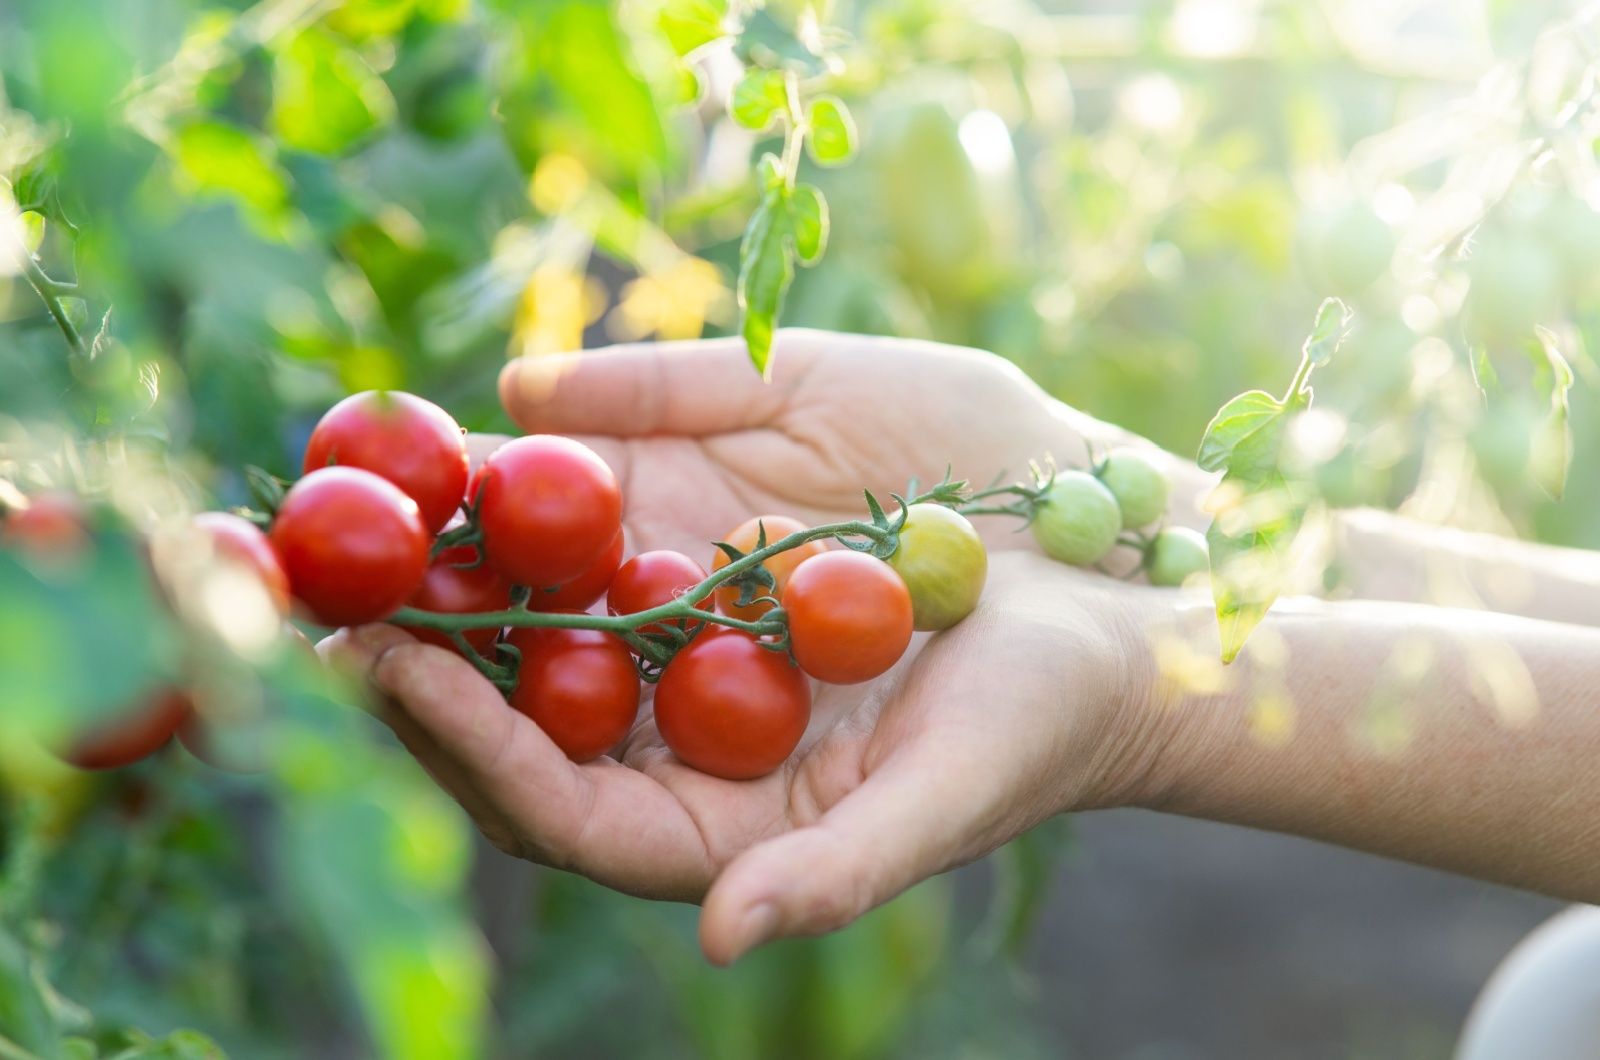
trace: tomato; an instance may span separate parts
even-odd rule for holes
[[[310,436],[303,463],[304,474],[334,464],[364,469],[389,480],[416,502],[427,530],[437,533],[458,510],[467,486],[469,462],[462,429],[444,409],[420,397],[399,391],[367,391],[342,399],[323,416]]]
[[[1059,561],[1077,565],[1087,565],[1099,561],[1114,547],[1122,525],[1122,514],[1115,497],[1099,480],[1084,472],[1068,471],[1057,474],[1031,524],[1033,535],[1046,554]]]
[[[73,494],[53,491],[32,496],[27,507],[8,512],[0,526],[0,544],[23,549],[34,556],[68,557],[87,547],[90,541],[86,525],[87,516],[82,500]]]
[[[761,526],[765,527],[767,544],[808,528],[796,519],[780,515],[769,515],[751,519],[737,527],[722,540],[746,554],[756,549]],[[764,595],[780,596],[790,572],[803,561],[827,551],[826,542],[819,540],[810,542],[766,560],[763,564],[777,582],[777,588]],[[717,608],[726,615],[746,621],[757,621],[773,606],[769,603],[753,603],[742,607],[737,604],[740,594],[739,588],[729,586],[718,589],[714,595]],[[719,570],[732,561],[718,548],[713,560],[712,571]]]
[[[641,683],[629,648],[621,638],[605,631],[555,628],[517,628],[509,633],[508,642],[522,652],[517,686],[510,698],[510,705],[534,721],[569,758],[577,762],[591,760],[616,746],[630,731],[638,713]]]
[[[564,610],[586,611],[604,596],[621,565],[625,546],[625,533],[619,529],[608,549],[578,577],[556,588],[536,589],[530,594],[529,609],[544,612]]]
[[[74,739],[64,757],[71,765],[90,770],[109,770],[129,765],[154,753],[166,745],[190,714],[191,704],[184,692],[169,689],[160,692],[112,721]]]
[[[290,591],[288,577],[266,534],[248,520],[226,512],[207,512],[194,516],[192,525],[207,536],[216,558],[239,567],[255,576],[267,590],[280,614],[287,615],[290,605]]]
[[[1121,513],[1121,524],[1124,529],[1136,529],[1154,523],[1166,513],[1170,485],[1166,475],[1148,455],[1136,450],[1124,449],[1110,453],[1096,470],[1096,476],[1114,497]]]
[[[948,629],[973,611],[986,582],[987,554],[981,538],[966,517],[943,505],[925,503],[911,505],[900,533],[898,546],[887,562],[899,574],[911,596],[914,629],[926,631]]]
[[[730,630],[714,636],[701,636],[683,649],[667,664],[657,685],[654,703],[655,722],[665,743],[682,762],[705,773],[731,780],[751,779],[775,771],[797,747],[810,720],[811,690],[805,674],[783,653],[768,648],[746,633]]]
[[[672,550],[656,550],[642,553],[627,561],[618,571],[607,593],[607,611],[614,616],[638,613],[670,602],[697,585],[707,577],[706,572],[688,556]],[[666,633],[664,623],[653,623],[640,629],[641,633]],[[709,597],[696,606],[709,612],[713,607]],[[694,628],[699,623],[693,623],[686,628]]]
[[[578,441],[551,435],[537,435],[511,440],[486,459],[479,475],[476,503],[489,563],[514,585],[558,586],[578,578],[607,553],[621,527],[622,495],[614,474],[599,456]]]
[[[1168,527],[1159,532],[1149,546],[1145,558],[1145,569],[1151,585],[1168,587],[1182,585],[1189,577],[1209,571],[1209,549],[1205,536],[1192,529],[1184,527]]]
[[[413,500],[385,479],[364,470],[335,466],[312,471],[290,488],[279,508],[269,536],[281,559],[294,597],[306,606],[317,621],[326,625],[357,625],[382,619],[406,602],[421,584],[428,569],[430,538]]]
[[[477,549],[469,544],[446,549],[432,561],[420,585],[407,602],[408,606],[428,611],[451,614],[503,611],[510,607],[510,588],[495,570],[486,564],[468,567],[477,557]],[[477,652],[488,655],[500,630],[492,627],[464,631],[464,636]],[[456,646],[445,632],[428,628],[401,625],[418,640],[456,651]]]
[[[899,661],[911,639],[914,622],[911,596],[904,581],[886,562],[855,551],[834,551],[807,560],[793,571],[780,599],[788,618],[791,647],[796,661],[809,676],[834,684],[854,684],[879,676]]]

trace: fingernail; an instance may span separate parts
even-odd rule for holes
[[[749,909],[742,917],[735,935],[736,942],[732,959],[737,960],[752,949],[770,940],[778,925],[778,910],[771,902],[762,902]]]

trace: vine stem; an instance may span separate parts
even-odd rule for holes
[[[1309,354],[1303,353],[1300,363],[1286,393],[1283,403],[1289,406],[1302,393],[1308,381],[1313,369],[1313,363]]]
[[[89,352],[80,332],[71,320],[61,299],[61,295],[77,289],[74,284],[57,281],[46,273],[33,254],[20,239],[13,236],[16,254],[22,268],[24,277],[40,299],[66,340],[74,355],[87,359]]]

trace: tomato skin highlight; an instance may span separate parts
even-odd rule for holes
[[[99,771],[121,768],[147,757],[162,749],[190,716],[192,706],[187,695],[179,689],[165,689],[115,719],[75,738],[62,756],[68,763],[81,769]]]
[[[586,611],[605,596],[622,563],[625,546],[625,532],[619,529],[609,548],[578,577],[558,587],[533,590],[529,600],[529,609],[540,612],[549,612],[565,610]]]
[[[607,608],[610,615],[634,614],[669,603],[705,579],[707,573],[695,561],[682,553],[670,550],[654,550],[642,553],[628,560],[618,571],[607,593]],[[665,623],[656,622],[639,629],[641,633],[666,633]],[[711,611],[713,604],[710,597],[696,605],[701,609]],[[700,623],[679,623],[687,629],[696,628]]]
[[[388,481],[361,469],[336,466],[313,471],[290,488],[279,509],[269,535],[288,575],[292,593],[321,625],[350,626],[381,620],[406,602],[421,584],[428,568],[430,540],[414,501]]]
[[[488,561],[513,585],[559,586],[581,576],[607,552],[621,527],[622,495],[614,474],[598,455],[578,441],[554,435],[535,435],[512,440],[490,455],[479,472],[476,503]]]
[[[943,505],[927,503],[911,505],[899,536],[899,546],[886,562],[901,576],[912,598],[913,628],[921,632],[948,629],[974,610],[987,580],[987,551],[977,531],[964,516]]]
[[[802,522],[788,516],[768,515],[750,519],[726,535],[723,540],[746,554],[756,550],[761,525],[765,527],[767,545],[807,527]],[[778,584],[768,595],[780,597],[789,575],[801,562],[828,551],[825,540],[816,540],[772,557],[763,564]],[[757,621],[771,609],[771,603],[754,603],[741,607],[737,603],[741,592],[733,586],[716,589],[714,596],[717,609],[727,616],[747,621]],[[712,573],[732,562],[719,548],[713,558]]]
[[[702,772],[728,780],[754,779],[776,770],[798,746],[811,717],[811,689],[805,674],[783,653],[762,646],[756,639],[741,631],[729,630],[710,636],[703,635],[681,650],[665,668],[655,690],[654,717],[664,742],[682,762]]]
[[[811,558],[794,570],[781,598],[788,619],[792,650],[797,663],[810,676],[832,684],[853,684],[873,679],[890,669],[902,656],[912,637],[914,619],[910,594],[903,580],[888,564],[864,553],[840,550]]]
[[[364,469],[387,479],[415,501],[427,530],[437,532],[457,513],[467,485],[469,461],[463,433],[454,419],[440,406],[409,393],[397,391],[367,391],[344,398],[325,413],[312,432],[303,460],[304,475],[333,464]]]
[[[459,614],[504,611],[510,607],[510,587],[487,563],[472,567],[459,566],[472,563],[477,556],[477,548],[467,545],[453,547],[439,554],[430,564],[421,584],[407,602],[407,606],[438,613]],[[462,631],[465,638],[479,654],[489,654],[500,631],[496,627]],[[435,629],[401,625],[420,641],[457,651],[457,647],[445,632]]]
[[[192,525],[206,535],[218,559],[241,566],[254,574],[266,589],[281,616],[286,616],[290,608],[290,590],[288,577],[278,556],[266,534],[246,519],[226,512],[204,512],[192,518]]]
[[[534,721],[572,761],[581,762],[596,758],[616,746],[630,731],[638,714],[641,684],[629,647],[616,635],[600,630],[550,628],[514,628],[507,641],[522,652],[517,686],[509,698],[511,706]]]

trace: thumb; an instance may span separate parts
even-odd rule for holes
[[[726,966],[756,946],[779,937],[822,934],[839,929],[918,882],[985,851],[982,805],[993,805],[969,785],[947,783],[951,776],[965,771],[955,749],[945,752],[930,748],[918,754],[903,754],[892,758],[815,823],[757,844],[732,861],[714,882],[704,902],[700,925],[701,948],[713,963]]]

